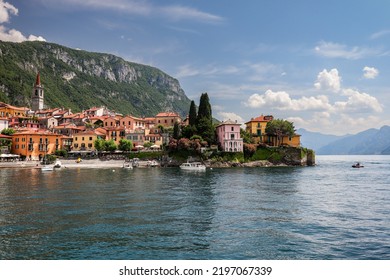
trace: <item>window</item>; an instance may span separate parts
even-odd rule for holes
[[[234,139],[234,134],[231,134],[231,139]]]
[[[231,131],[234,131],[234,127],[231,127]]]
[[[92,137],[89,137],[89,140],[92,141]]]

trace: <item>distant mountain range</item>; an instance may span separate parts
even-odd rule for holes
[[[353,135],[338,136],[321,134],[322,133],[311,132],[304,129],[298,129],[297,133],[301,135],[302,146],[313,149],[320,155],[364,155],[375,154],[390,155],[390,126],[384,126],[379,129],[369,129]]]
[[[60,45],[44,42],[32,42],[14,43],[0,41],[0,101],[17,106],[31,107],[31,96],[36,74],[40,71],[41,81],[45,89],[45,104],[49,107],[60,107],[71,108],[75,113],[94,106],[104,106],[123,114],[132,114],[136,116],[153,116],[160,112],[167,111],[174,111],[183,116],[187,116],[191,102],[185,94],[178,81],[160,70],[153,67],[125,61],[121,58],[110,54],[96,53],[68,48]]]

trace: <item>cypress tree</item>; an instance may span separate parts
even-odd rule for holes
[[[198,121],[204,117],[212,121],[212,112],[210,103],[209,98],[207,93],[202,93],[200,100],[198,112],[197,121]]]
[[[194,126],[196,123],[197,117],[196,106],[194,101],[192,99],[189,112],[189,124],[190,126]]]
[[[200,100],[196,124],[197,133],[205,140],[210,144],[213,144],[215,141],[215,129],[213,125],[211,105],[210,106],[209,98],[207,93],[203,93],[200,98]]]

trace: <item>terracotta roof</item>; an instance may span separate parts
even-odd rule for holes
[[[3,138],[8,139],[12,139],[12,136],[0,134],[0,139],[2,138],[5,139]]]
[[[158,117],[179,117],[179,115],[177,113],[173,112],[163,112],[159,113],[155,116]]]
[[[271,115],[265,115],[267,116],[262,115],[256,118],[253,118],[249,121],[245,123],[256,122],[267,122],[273,120],[273,116]]]

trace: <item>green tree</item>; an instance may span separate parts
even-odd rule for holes
[[[275,119],[273,120],[268,122],[265,130],[266,134],[276,136],[277,138],[277,145],[279,145],[283,136],[287,136],[292,137],[295,133],[295,129],[293,123],[286,120],[280,119]]]
[[[212,121],[212,112],[210,103],[209,98],[207,93],[202,93],[200,100],[197,118],[197,124],[202,118],[206,118]]]
[[[178,138],[184,137],[182,138],[190,138],[197,133],[197,130],[195,126],[188,125],[188,126],[183,127],[181,130],[181,137]]]
[[[107,151],[115,151],[117,149],[117,145],[115,143],[113,139],[111,139],[109,140],[104,142],[104,150]]]
[[[199,135],[206,141],[210,144],[216,143],[215,142],[215,128],[211,120],[205,117],[202,117],[198,122],[197,127],[198,135]]]
[[[131,151],[132,147],[133,149],[133,145],[132,141],[124,139],[121,139],[119,142],[118,149],[122,151]]]
[[[242,139],[243,137],[243,142],[245,143],[252,144],[254,143],[250,133],[245,130],[241,128],[240,131],[240,135]]]
[[[94,146],[97,151],[103,151],[105,147],[105,140],[100,138],[96,139],[94,142]]]
[[[196,106],[194,101],[192,99],[189,112],[189,125],[192,126],[196,125],[197,115]]]
[[[210,144],[213,144],[215,141],[215,128],[213,124],[211,106],[208,95],[207,93],[203,93],[200,98],[200,100],[197,118],[196,123],[196,129],[198,134],[206,141]]]
[[[180,130],[179,123],[177,122],[175,122],[173,129],[173,138],[175,139],[179,139],[180,134]]]
[[[13,135],[15,132],[16,131],[12,128],[4,128],[1,132],[1,134],[6,135]]]

